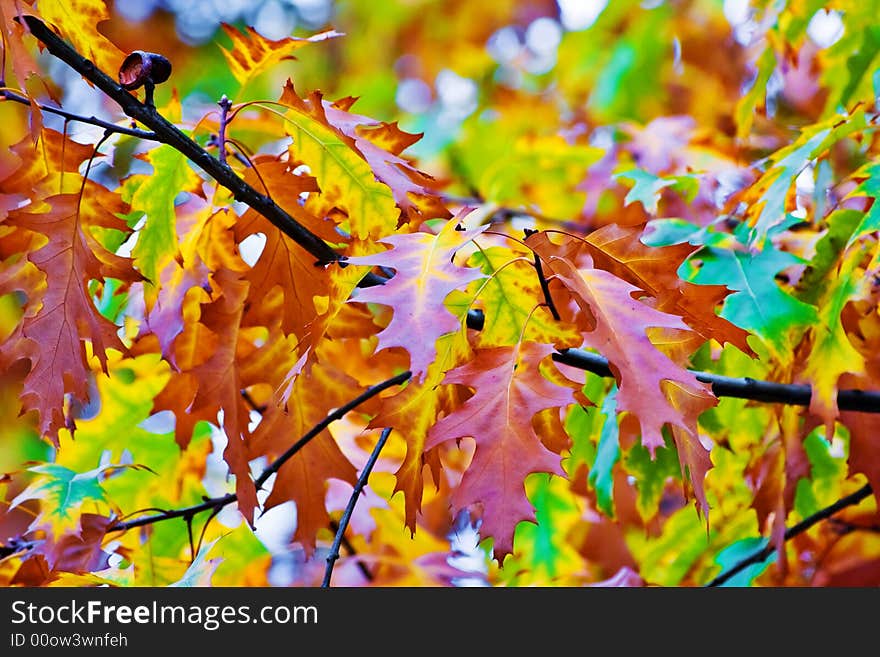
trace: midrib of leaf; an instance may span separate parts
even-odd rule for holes
[[[327,142],[301,122],[297,121],[286,113],[280,113],[274,110],[267,108],[277,114],[284,120],[296,127],[299,136],[304,134],[341,168],[347,175],[348,180],[361,190],[360,208],[361,221],[365,221],[367,216],[366,209],[368,205],[374,209],[377,216],[383,216],[382,209],[375,198],[381,192],[382,196],[388,198],[394,204],[393,195],[387,186],[375,180],[376,189],[370,190],[361,176],[357,175],[344,159],[335,153],[339,149],[353,157],[360,157],[342,142],[336,143]],[[319,165],[323,179],[327,179],[326,163],[323,158]],[[301,116],[308,121],[314,120],[297,112],[294,108],[286,107],[297,116]],[[370,227],[370,234],[378,227]],[[360,237],[368,237],[365,235],[356,235]],[[365,166],[369,166],[364,159]],[[311,167],[313,163],[306,163]],[[385,236],[379,233],[378,237]]]

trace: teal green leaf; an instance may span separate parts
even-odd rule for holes
[[[122,468],[135,466],[106,465],[84,472],[77,472],[61,465],[49,463],[35,466],[28,469],[38,477],[29,486],[12,500],[10,507],[14,508],[26,501],[34,499],[41,501],[41,511],[33,526],[49,523],[55,532],[60,535],[64,531],[78,526],[81,507],[88,502],[97,503],[106,501],[106,494],[101,484],[102,480],[113,472]]]
[[[692,201],[698,190],[698,181],[696,177],[691,175],[660,177],[640,169],[631,169],[616,174],[614,178],[622,178],[630,180],[634,183],[624,199],[625,204],[636,202],[641,202],[646,211],[652,214],[656,212],[662,189],[671,188],[680,193],[688,201]]]
[[[604,399],[600,411],[604,418],[595,460],[590,471],[588,481],[597,493],[597,504],[599,509],[609,517],[614,517],[613,500],[613,468],[619,459],[620,454],[616,396],[617,388],[615,384]]]
[[[769,539],[752,537],[753,538],[744,538],[732,544],[718,553],[715,558],[715,562],[721,567],[719,574],[726,572],[748,557],[766,547]],[[764,572],[768,566],[775,561],[776,556],[775,551],[770,557],[761,563],[749,565],[722,584],[723,587],[746,587],[751,585],[755,578]]]
[[[738,326],[755,334],[777,355],[787,351],[790,332],[797,327],[806,327],[816,322],[817,313],[814,307],[797,299],[780,288],[775,279],[777,274],[788,267],[803,262],[801,258],[790,253],[779,250],[768,240],[762,250],[754,252],[746,250],[731,250],[712,247],[702,249],[692,257],[700,263],[700,267],[693,267],[693,261],[685,261],[693,269],[679,273],[686,279],[699,284],[722,284],[735,291],[725,299],[720,315]]]

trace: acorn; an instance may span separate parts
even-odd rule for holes
[[[155,85],[165,82],[170,76],[172,68],[170,61],[162,55],[139,50],[135,50],[125,58],[119,70],[118,79],[122,87],[129,90],[134,90],[144,86],[146,94],[146,104],[153,107],[153,91]]]

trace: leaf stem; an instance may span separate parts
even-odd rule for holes
[[[336,561],[339,557],[339,549],[355,506],[381,451],[385,444],[392,429],[388,427],[382,431],[379,439],[361,473],[356,483],[340,521],[330,552],[327,557],[327,564],[321,588],[329,588],[333,569]]]

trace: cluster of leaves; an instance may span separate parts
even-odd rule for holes
[[[494,59],[486,41],[558,15],[556,2],[345,3],[333,32],[271,41],[252,29],[222,25],[222,47],[174,45],[164,15],[152,16],[153,29],[128,25],[97,0],[61,2],[2,0],[4,72],[0,174],[0,488],[0,581],[7,585],[266,584],[279,563],[289,566],[282,583],[317,584],[344,505],[383,430],[391,430],[346,534],[348,551],[333,579],[348,585],[433,585],[471,580],[492,584],[703,584],[758,546],[775,545],[777,566],[747,569],[732,583],[793,584],[880,583],[880,550],[874,497],[787,542],[784,529],[867,483],[880,492],[876,414],[837,408],[838,389],[875,390],[880,380],[878,96],[876,2],[843,1],[831,16],[820,2],[760,3],[736,26],[711,2],[610,3],[587,30],[559,30],[554,66],[536,70],[526,41]],[[155,111],[205,158],[194,160],[157,126],[136,125],[78,73],[65,84],[31,28],[41,22],[111,77],[131,49],[162,51],[176,67],[170,81],[155,91]],[[393,76],[430,81],[447,71],[475,81],[476,103],[449,125],[435,108],[405,118],[419,134],[359,112],[394,116]],[[812,386],[807,408],[716,396],[697,371]],[[98,132],[71,134],[74,89],[90,91],[114,122],[78,117]],[[255,533],[263,520],[284,514],[291,530],[274,554]],[[816,17],[841,17],[842,38],[824,48],[809,33]],[[558,357],[572,349],[602,355],[609,372],[588,372]],[[475,567],[461,559],[468,530],[480,538]],[[322,240],[332,258],[318,257],[302,234]],[[357,398],[364,401],[339,420],[332,413]]]

